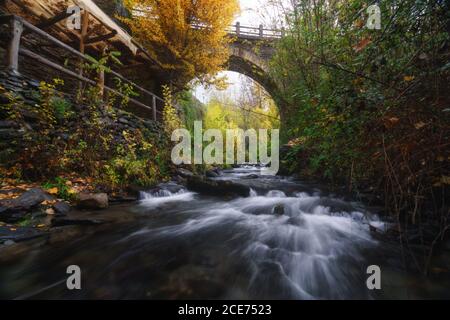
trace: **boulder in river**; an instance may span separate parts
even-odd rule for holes
[[[273,208],[272,213],[276,215],[283,215],[285,213],[285,209],[283,204],[278,204]]]
[[[13,228],[4,226],[0,226],[0,242],[4,242],[10,240],[15,242],[19,242],[32,239],[39,237],[45,236],[47,234],[42,231],[35,228],[27,227],[15,227]]]
[[[71,208],[70,205],[63,201],[58,201],[53,205],[53,209],[54,209],[57,215],[65,215],[70,212]]]
[[[81,209],[90,209],[94,210],[103,209],[107,208],[109,204],[108,201],[108,195],[105,193],[80,193],[78,199],[78,207]]]
[[[151,194],[157,193],[163,190],[169,191],[170,193],[174,194],[179,192],[184,189],[184,186],[181,185],[176,183],[177,182],[169,181],[171,182],[161,183],[156,186],[156,187],[151,190],[150,191]]]
[[[220,176],[219,173],[218,173],[214,170],[209,170],[205,172],[205,176],[211,178],[215,178]]]
[[[194,176],[194,174],[190,171],[186,169],[182,168],[178,168],[180,169],[177,169],[177,174],[184,178],[186,178]]]
[[[250,175],[243,176],[242,179],[256,179],[260,177],[256,174],[248,174]]]
[[[213,180],[206,178],[198,176],[192,176],[187,179],[187,188],[193,191],[206,194],[220,196],[235,196],[248,197],[250,194],[250,188],[247,186],[229,181],[219,180]]]
[[[32,209],[40,204],[45,201],[52,201],[56,199],[40,188],[34,188],[25,192],[17,198],[0,201],[0,219],[9,222],[13,222],[18,221],[26,215]]]

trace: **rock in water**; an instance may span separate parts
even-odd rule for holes
[[[39,188],[35,188],[27,191],[20,196],[18,198],[0,201],[0,215],[2,218],[2,220],[14,222],[19,220],[32,209],[40,204],[44,201],[52,201],[57,199],[47,193],[43,190]]]
[[[214,180],[209,179],[202,177],[197,176],[193,176],[188,178],[187,184],[187,188],[194,191],[201,193],[212,195],[221,196],[235,196],[248,197],[250,194],[250,188],[247,186],[235,183],[230,181]]]
[[[219,177],[219,175],[216,171],[212,170],[208,170],[208,172],[207,170],[205,174],[206,176],[207,177],[212,178]]]
[[[177,169],[177,172],[181,177],[186,178],[194,176],[194,174],[190,171],[186,169],[182,168],[178,168],[180,169]]]
[[[256,179],[260,177],[256,174],[250,174],[248,175],[247,175],[241,178],[246,179]]]
[[[53,209],[55,210],[58,215],[65,215],[70,212],[71,208],[70,205],[65,202],[61,201],[59,201],[53,205]]]
[[[78,202],[78,207],[81,209],[91,209],[93,210],[104,209],[108,207],[108,197],[106,193],[82,193],[79,195]]]
[[[283,215],[285,213],[285,209],[283,204],[279,204],[274,207],[272,212],[274,213],[272,214],[279,215]]]

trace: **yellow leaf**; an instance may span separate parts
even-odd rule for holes
[[[46,191],[50,194],[57,194],[59,190],[58,189],[57,187],[53,187],[55,188],[51,188]]]
[[[413,76],[404,76],[404,81],[408,82],[413,80],[416,78]]]
[[[36,226],[38,228],[42,228],[46,226],[45,224],[40,224]]]

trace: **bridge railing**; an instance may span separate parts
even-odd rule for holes
[[[255,39],[268,40],[274,40],[283,38],[285,35],[285,28],[279,29],[267,29],[262,25],[257,26],[259,27],[241,25],[238,21],[236,24],[229,26],[226,30],[229,35],[235,36],[239,38]],[[208,27],[200,24],[191,24],[192,29],[201,30]]]
[[[262,24],[257,27],[247,26],[241,25],[240,22],[236,22],[236,24],[231,26],[227,29],[227,32],[232,35],[243,38],[262,39],[272,40],[273,39],[282,39],[285,35],[285,28],[279,29],[266,29]]]

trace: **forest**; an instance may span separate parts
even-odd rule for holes
[[[0,285],[0,298],[135,299],[408,299],[449,298],[450,281],[450,98],[450,2],[441,0],[262,0],[263,6],[236,0],[165,0],[84,1],[81,10],[60,14],[61,0],[38,1],[34,3],[8,1],[0,5],[0,54],[6,57],[0,68],[0,277],[12,282],[11,286]],[[175,164],[170,154],[176,144],[171,137],[175,130],[186,129],[194,135],[194,121],[202,121],[204,129],[280,130],[280,169],[277,176],[260,175],[266,164]],[[47,269],[58,275],[68,262],[89,270],[89,289],[69,293],[54,276],[39,272]],[[375,264],[384,273],[380,285],[366,286],[367,269]],[[250,9],[258,13],[250,18],[261,25],[248,26],[237,21]],[[65,20],[76,19],[79,12],[81,28],[71,30]],[[81,2],[70,0],[71,10]],[[34,274],[21,282],[21,274]]]

